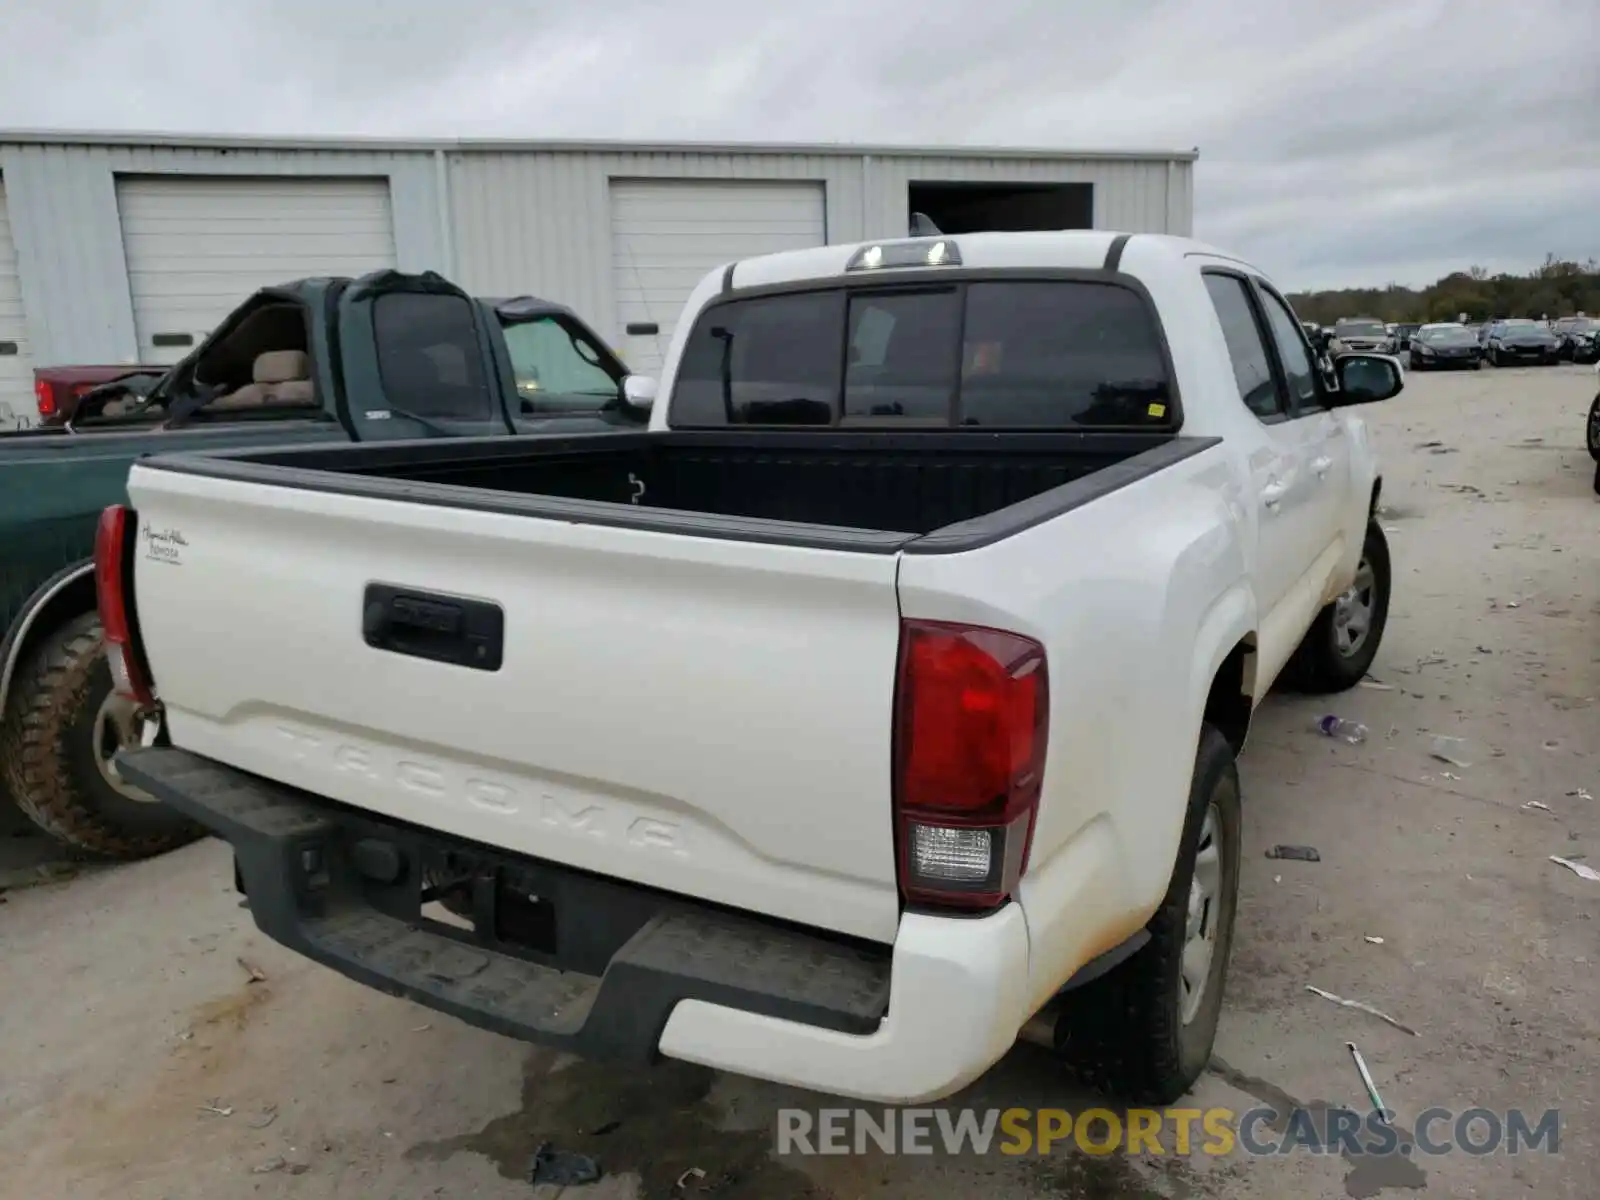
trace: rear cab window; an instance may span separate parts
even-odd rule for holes
[[[1179,418],[1176,393],[1155,313],[1143,295],[1120,283],[1085,279],[969,278],[773,294],[734,299],[703,310],[688,338],[673,387],[669,424],[678,429],[734,425],[859,426],[896,429],[978,427],[994,430],[1176,429]]]
[[[482,422],[499,420],[498,401],[487,376],[472,305],[466,298],[446,293],[392,292],[378,296],[373,305],[373,324],[379,373],[386,399],[398,408],[435,420]]]

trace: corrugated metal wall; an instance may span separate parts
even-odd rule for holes
[[[828,240],[838,242],[904,234],[908,221],[907,186],[914,181],[1093,183],[1095,227],[1186,234],[1192,231],[1193,163],[1188,161],[1005,156],[967,157],[839,151],[551,150],[404,147],[290,148],[15,142],[0,140],[0,164],[18,256],[29,337],[36,363],[126,361],[137,353],[115,182],[119,174],[388,177],[399,267],[407,270],[438,269],[478,294],[538,293],[571,304],[613,339],[620,335],[612,280],[609,180],[677,178],[820,181],[825,187]]]
[[[825,156],[660,153],[466,153],[450,155],[449,189],[456,254],[455,277],[466,289],[485,295],[529,292],[565,302],[584,314],[608,337],[618,337],[611,267],[611,215],[608,187],[610,179],[690,178],[760,180],[819,180],[825,186],[827,234],[831,242],[860,238],[862,215],[860,160]]]
[[[412,270],[448,267],[433,156],[427,152],[395,153],[296,150],[183,148],[177,146],[6,144],[0,146],[0,173],[5,181],[14,241],[17,247],[28,330],[35,363],[115,363],[134,359],[137,347],[115,184],[117,175],[183,174],[213,176],[388,176],[399,266]]]

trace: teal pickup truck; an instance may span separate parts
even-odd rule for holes
[[[581,432],[641,427],[648,415],[628,402],[626,367],[594,332],[564,306],[530,297],[500,300],[473,298],[438,275],[385,271],[357,279],[313,278],[261,290],[244,302],[196,349],[159,379],[97,389],[81,398],[65,425],[0,435],[0,787],[38,827],[80,851],[107,858],[138,858],[161,852],[198,835],[186,821],[119,777],[112,758],[119,748],[153,741],[156,723],[115,695],[100,638],[91,556],[98,516],[107,505],[124,502],[127,472],[134,459],[165,451],[303,443]]]

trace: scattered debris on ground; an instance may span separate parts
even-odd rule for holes
[[[1430,754],[1434,759],[1462,769],[1470,768],[1472,763],[1459,757],[1465,748],[1465,739],[1458,737],[1434,735],[1431,742]]]
[[[584,1155],[556,1150],[548,1143],[542,1143],[535,1152],[529,1181],[535,1184],[548,1184],[558,1186],[579,1186],[595,1182],[601,1178],[602,1169],[594,1159]]]
[[[1387,1111],[1368,1068],[1355,1042],[1346,1042],[1347,1048],[1356,1066],[1364,1087],[1374,1107],[1374,1111],[1382,1122],[1388,1125]]]
[[[1266,853],[1266,858],[1273,859],[1288,860],[1310,862],[1321,862],[1320,852],[1312,846],[1279,844],[1272,847]]]
[[[1419,1036],[1416,1030],[1408,1026],[1366,1002],[1344,998],[1314,986],[1306,985],[1306,991],[1344,1007],[1363,1012],[1376,1017],[1390,1025],[1412,1036]]]
[[[267,976],[265,972],[242,957],[236,960],[240,967],[246,971],[248,978],[247,982],[251,984],[267,981]]]
[[[1581,878],[1595,882],[1600,882],[1600,871],[1585,864],[1573,861],[1562,857],[1551,855],[1549,861],[1570,870]]]
[[[306,1173],[309,1169],[308,1164],[290,1161],[281,1156],[273,1156],[250,1170],[252,1174],[270,1174],[282,1171],[291,1175],[300,1175]]]
[[[1343,740],[1350,744],[1360,744],[1368,738],[1369,730],[1365,725],[1333,714],[1322,716],[1315,724],[1313,730],[1327,737]]]

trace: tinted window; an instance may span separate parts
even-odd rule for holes
[[[1335,328],[1335,334],[1342,339],[1351,337],[1360,338],[1384,337],[1387,333],[1385,326],[1377,322],[1339,322]]]
[[[1206,274],[1205,283],[1223,330],[1241,400],[1259,417],[1270,418],[1281,414],[1278,392],[1273,377],[1268,353],[1243,280],[1231,275]]]
[[[493,394],[486,380],[470,302],[459,296],[416,293],[393,293],[379,296],[374,303],[373,314],[379,374],[388,402],[428,418],[480,421],[495,418]]]
[[[535,413],[597,410],[618,400],[620,380],[600,364],[604,361],[600,349],[579,331],[568,328],[551,316],[507,326],[503,333],[522,410]]]
[[[1097,282],[975,282],[965,288],[966,310],[962,320],[961,289],[780,295],[721,304],[702,314],[685,347],[673,393],[672,424],[685,426],[743,423],[830,425],[843,395],[842,420],[947,425],[954,394],[963,424],[996,428],[1068,428],[1080,426],[1170,426],[1176,415],[1157,325],[1141,298],[1129,289]]]
[[[829,425],[833,423],[843,357],[843,295],[837,291],[756,298],[719,305],[702,314],[685,347],[673,391],[672,421],[679,426],[742,424]]]
[[[957,382],[957,351],[961,321],[959,293],[953,290],[853,296],[849,301],[848,348],[845,373],[844,412],[845,418],[888,419],[901,418],[948,425]]]
[[[1315,364],[1298,323],[1285,303],[1274,294],[1263,289],[1262,299],[1267,318],[1285,374],[1292,407],[1301,411],[1319,406],[1318,384]]]
[[[960,407],[962,424],[1005,427],[1144,426],[1169,424],[1175,415],[1166,366],[1153,317],[1138,294],[1120,286],[1077,282],[995,282],[972,284],[968,289]]]

